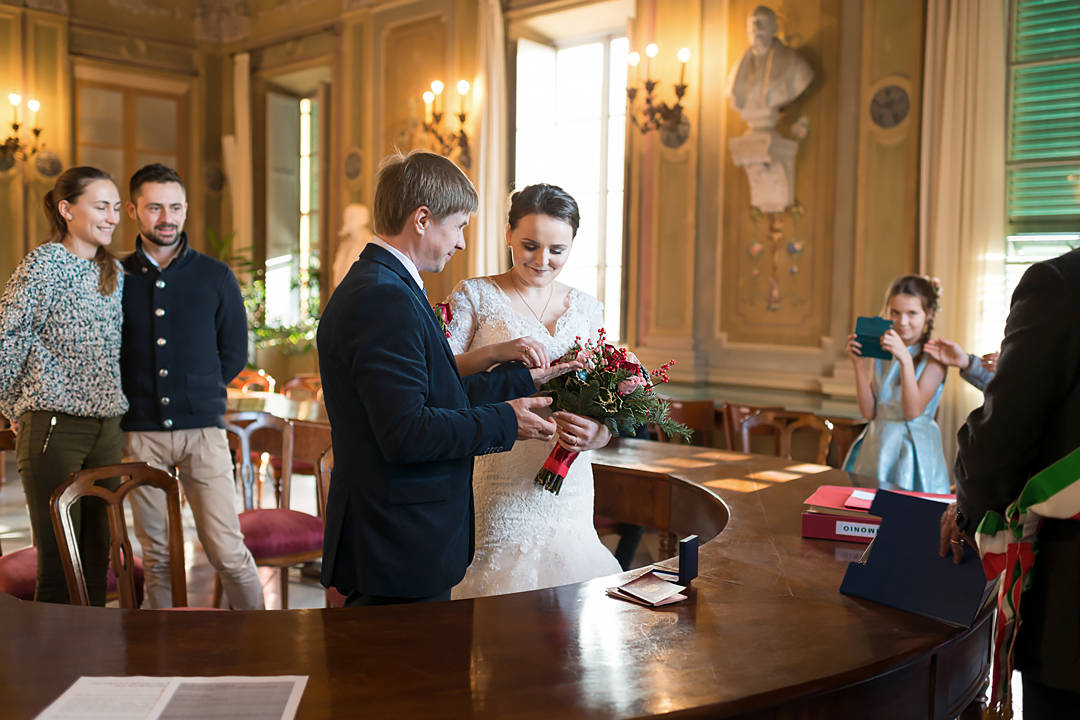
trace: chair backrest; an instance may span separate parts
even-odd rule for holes
[[[785,429],[784,438],[784,457],[793,458],[794,435],[802,430],[817,434],[817,445],[812,461],[823,466],[827,461],[829,448],[832,438],[832,423],[811,413],[799,413],[788,425]]]
[[[255,370],[248,368],[244,368],[229,384],[229,388],[239,389],[243,391],[258,391],[273,392],[275,383],[274,378],[269,375],[263,370]]]
[[[779,457],[784,456],[784,446],[783,437],[788,421],[777,417],[774,412],[765,410],[758,410],[738,420],[738,429],[742,452],[749,453],[753,452],[751,435],[770,435],[773,443],[772,455]]]
[[[315,469],[317,504],[319,517],[324,518],[323,489],[318,486],[322,481],[318,473],[318,465],[326,451],[331,447],[331,433],[329,425],[318,423],[293,419],[288,421],[292,439],[293,462],[300,463],[310,463]],[[329,483],[329,474],[325,479]]]
[[[318,374],[300,374],[287,381],[282,389],[282,393],[287,397],[294,400],[320,400],[321,382],[321,376]]]
[[[716,419],[716,407],[713,400],[681,400],[669,399],[669,409],[671,418],[690,427],[694,432],[691,441],[693,445],[711,446],[713,442],[714,431]],[[667,438],[661,430],[657,435],[661,441],[669,441],[677,440],[681,442],[678,438]]]
[[[320,517],[325,521],[331,475],[333,467],[333,451],[332,446],[326,449],[319,458],[315,468],[316,485],[318,494],[319,512]]]
[[[16,437],[14,432],[9,428],[0,430],[0,452],[11,451],[15,450]]]
[[[793,437],[797,432],[806,431],[817,433],[817,445],[812,460],[819,464],[825,464],[832,435],[830,423],[810,413],[779,410],[762,409],[742,419],[739,427],[742,452],[752,452],[751,434],[769,434],[773,440],[773,455],[789,459],[793,457]]]
[[[724,403],[723,408],[725,441],[729,450],[737,450],[742,446],[741,439],[741,428],[743,420],[753,415],[764,412],[776,412],[783,411],[783,408],[776,406],[756,406],[734,403]],[[768,432],[767,428],[764,432]]]
[[[254,492],[256,474],[251,454],[265,452],[282,458],[280,483],[281,487],[278,503],[282,508],[288,508],[293,457],[291,429],[286,421],[267,413],[255,411],[226,413],[224,418],[231,445],[238,453],[236,468],[237,481],[242,490],[245,510],[255,509]]]
[[[125,521],[123,501],[132,490],[149,485],[166,493],[168,520],[168,538],[173,606],[186,607],[187,597],[179,489],[176,478],[167,472],[144,463],[128,463],[106,466],[75,472],[53,492],[50,501],[51,518],[56,536],[72,602],[78,605],[90,605],[78,541],[78,535],[71,518],[71,506],[80,499],[96,498],[105,503],[110,533],[109,560],[117,578],[121,608],[136,609],[135,568]],[[114,491],[97,482],[117,478],[118,484]]]

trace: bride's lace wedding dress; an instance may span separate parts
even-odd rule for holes
[[[509,452],[476,457],[474,468],[476,528],[476,554],[462,581],[451,590],[453,599],[517,592],[578,582],[622,571],[617,561],[599,540],[593,525],[593,478],[589,451],[581,454],[572,465],[558,496],[533,483],[555,441],[519,440]],[[489,278],[476,278],[460,282],[450,297],[452,313],[449,343],[455,354],[527,335],[543,343],[551,362],[563,355],[578,337],[584,339],[594,336],[602,321],[602,305],[592,296],[572,288],[566,311],[557,321],[554,336],[538,320],[513,310],[508,296]]]

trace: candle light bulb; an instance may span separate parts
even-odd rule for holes
[[[440,80],[436,80],[431,83],[431,90],[435,96],[441,95],[444,89],[444,85]]]
[[[435,97],[434,93],[429,90],[424,92],[422,95],[425,105],[425,123],[430,123],[432,119],[433,104]]]
[[[685,80],[686,64],[690,57],[690,50],[684,47],[678,51],[677,56],[681,63],[680,70],[679,80],[678,84],[681,86],[685,86]]]
[[[467,94],[470,88],[470,83],[465,80],[459,80],[457,84],[457,89],[459,94],[463,96]]]
[[[637,67],[639,65],[641,58],[638,52],[634,51],[629,54],[627,60],[629,65],[633,67]]]
[[[651,43],[646,46],[645,53],[647,57],[651,59],[656,57],[658,53],[658,47],[656,43]]]
[[[20,94],[14,93],[10,93],[8,98],[13,107],[17,107],[21,102],[22,98]]]

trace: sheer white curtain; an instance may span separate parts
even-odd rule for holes
[[[474,222],[474,249],[469,255],[471,277],[499,273],[506,262],[503,241],[508,184],[507,165],[508,150],[505,43],[503,15],[500,0],[481,0],[478,10],[478,24],[477,65],[479,69],[474,86],[474,107],[480,112],[476,145],[479,209]]]
[[[1004,326],[1005,173],[1008,0],[929,0],[925,47],[920,192],[920,258],[922,272],[940,278],[943,287],[942,310],[935,323],[935,335],[959,342],[969,352],[978,355],[998,349]],[[956,433],[970,411],[982,403],[982,395],[952,373],[947,381],[939,417],[947,463],[951,470],[956,451]]]

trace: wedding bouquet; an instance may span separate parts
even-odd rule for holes
[[[671,419],[667,401],[654,394],[655,384],[668,382],[667,369],[675,363],[670,361],[649,374],[632,352],[606,343],[606,332],[600,328],[596,344],[591,339],[582,344],[580,336],[558,362],[579,361],[583,368],[550,380],[540,389],[553,397],[551,409],[555,411],[563,410],[597,420],[608,428],[613,436],[632,436],[640,424],[653,423],[669,437],[678,436],[689,442],[691,428]],[[534,480],[552,493],[558,494],[571,465],[579,453],[570,451],[556,444]]]

